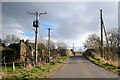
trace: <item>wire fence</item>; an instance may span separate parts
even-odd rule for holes
[[[30,70],[36,67],[34,63],[35,62],[28,59],[27,60],[27,61],[20,62],[16,62],[6,63],[4,60],[1,64],[0,62],[0,65],[3,65],[1,66],[2,72],[2,74],[8,73],[6,74],[18,73],[24,71]],[[39,58],[39,60],[37,60],[37,67],[39,67],[45,65],[49,62],[48,59],[50,58]],[[55,58],[54,56],[52,59],[51,57],[51,62],[56,60],[61,57],[57,57]]]
[[[24,62],[20,62],[6,63],[0,63],[2,66],[2,73],[9,73],[10,74],[15,72],[18,71],[22,70],[27,67],[27,63],[29,62],[25,61]],[[32,62],[31,63],[32,65]]]

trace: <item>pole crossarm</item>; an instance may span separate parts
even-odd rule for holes
[[[47,14],[47,12],[40,12],[42,13],[37,12],[33,13],[29,12],[26,13],[37,15],[35,16],[39,15],[40,16],[42,14]]]

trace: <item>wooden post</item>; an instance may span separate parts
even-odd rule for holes
[[[13,61],[13,72],[15,72],[15,65]]]
[[[4,58],[4,62],[5,68],[5,73],[7,71],[5,59],[5,56]]]
[[[30,14],[34,14],[36,17],[36,21],[33,22],[33,27],[37,28],[36,29],[35,34],[35,48],[34,61],[35,67],[37,64],[37,52],[36,54],[37,50],[37,33],[38,33],[37,29],[39,26],[39,16],[43,14],[48,14],[46,12],[44,13],[34,12],[36,13],[31,13],[27,12]]]
[[[100,10],[100,14],[101,26],[101,57],[102,59],[104,55],[104,51],[102,50],[104,50],[103,39],[103,23],[102,14],[102,10]]]
[[[53,30],[49,28],[47,28],[48,30],[48,48],[49,60],[49,64],[51,62],[51,58],[50,47],[50,30]]]
[[[73,44],[73,52],[74,50],[74,42]]]
[[[110,47],[108,40],[107,34],[104,22],[103,23],[103,27],[105,35],[106,40],[109,53],[110,57],[112,54]],[[108,57],[108,55],[106,56],[107,57]],[[104,56],[104,57],[105,57],[105,56]]]

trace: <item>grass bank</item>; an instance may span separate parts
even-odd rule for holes
[[[2,68],[2,72],[9,74],[12,74],[13,72],[13,67],[11,66],[6,66],[6,71],[4,66],[3,66],[1,67],[0,68]],[[19,66],[15,66],[16,71],[17,70],[21,70],[21,67]]]
[[[120,77],[120,67],[116,67],[112,65],[101,62],[99,61],[101,60],[97,60],[89,56],[85,57],[93,63],[104,68],[113,72],[119,75]]]
[[[18,74],[14,74],[8,77],[2,79],[5,80],[17,80],[28,79],[32,79],[45,78],[49,77],[53,72],[56,72],[54,71],[58,69],[57,68],[66,62],[69,58],[69,56],[65,56],[63,57],[62,57],[59,59],[55,61],[50,63],[50,64],[45,65],[41,67],[34,68],[34,69],[29,71],[20,73]]]

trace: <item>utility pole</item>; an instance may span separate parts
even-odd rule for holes
[[[34,63],[36,67],[37,61],[37,33],[38,33],[37,29],[39,26],[39,16],[43,14],[48,14],[46,12],[42,13],[37,12],[33,13],[27,12],[30,14],[34,14],[36,17],[36,19],[37,20],[33,21],[33,27],[37,28],[35,30],[35,51],[34,55],[35,53],[34,58]]]
[[[73,44],[73,52],[74,50],[74,42]]]
[[[102,14],[102,10],[100,10],[100,14],[101,26],[101,55],[102,59],[104,55],[104,51],[103,38],[103,21]]]
[[[106,40],[107,46],[109,48],[107,48],[111,57],[112,54],[108,40],[107,33],[103,19],[102,18],[103,24],[103,28]],[[103,53],[104,51],[104,49],[103,47]],[[104,53],[104,57],[105,57],[105,53]]]
[[[49,62],[48,60],[49,64],[51,62],[50,55],[51,57],[50,50],[50,30],[53,30],[49,28],[47,28],[48,30],[48,48],[49,58]]]

